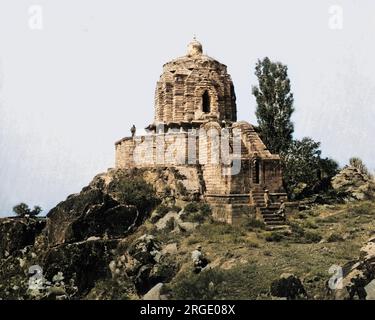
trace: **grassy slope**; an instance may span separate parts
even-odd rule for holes
[[[191,233],[180,234],[164,232],[156,235],[165,243],[177,242],[179,246],[179,252],[176,258],[182,266],[180,272],[169,285],[175,298],[187,299],[191,298],[238,299],[268,299],[267,295],[271,282],[279,277],[283,273],[293,273],[302,279],[310,298],[325,298],[325,283],[331,276],[328,271],[331,265],[343,265],[347,262],[358,258],[359,250],[374,231],[375,221],[375,202],[357,202],[359,203],[331,206],[319,206],[311,210],[301,212],[290,219],[294,230],[291,235],[281,233],[281,239],[277,242],[268,240],[279,238],[273,234],[258,227],[243,226],[239,227],[234,227],[217,223],[207,222]],[[214,269],[206,274],[196,275],[191,273],[192,265],[190,255],[198,243],[201,244],[204,252],[212,263]]]

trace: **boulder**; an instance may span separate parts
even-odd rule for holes
[[[359,258],[357,261],[352,261],[343,266],[342,269],[343,274],[339,286],[335,289],[331,289],[331,293],[336,300],[357,300],[374,299],[375,263],[375,238],[371,238],[366,245],[361,248]]]
[[[78,194],[69,196],[67,199],[59,204],[48,213],[47,232],[49,246],[55,246],[61,244],[78,242],[94,237],[116,238],[125,236],[137,223],[139,216],[137,208],[133,206],[125,205],[121,204],[110,195],[100,189],[88,187]]]
[[[63,275],[65,283],[73,283],[77,288],[79,295],[83,295],[91,289],[99,279],[110,278],[111,274],[109,263],[113,258],[113,253],[118,244],[118,240],[99,240],[95,241],[87,241],[71,244],[62,244],[48,249],[44,256],[42,261],[43,275],[50,281],[56,282],[59,275]]]
[[[161,300],[161,292],[163,287],[163,283],[158,283],[152,288],[143,296],[143,300]]]
[[[165,245],[162,250],[162,254],[165,255],[167,254],[174,255],[178,253],[178,248],[177,243],[172,243]]]
[[[45,219],[37,218],[24,218],[14,217],[12,218],[4,218],[0,219],[0,259],[5,258],[12,254],[16,251],[22,249],[27,246],[33,245],[37,236],[41,233],[44,228],[46,223]]]
[[[173,212],[168,212],[165,216],[159,219],[155,225],[158,230],[164,230],[167,226],[169,221],[172,219],[176,222],[180,220],[179,215],[178,213],[171,211]]]
[[[307,294],[301,280],[294,275],[285,273],[281,275],[279,280],[273,281],[271,285],[271,295],[277,297],[281,298],[285,298],[288,300],[292,300],[303,299],[307,298]]]
[[[355,167],[351,166],[347,166],[340,171],[337,175],[333,177],[331,182],[332,186],[337,192],[345,194],[347,200],[353,201],[356,200],[364,200],[373,199],[375,196],[375,183],[372,177],[363,173]]]
[[[110,263],[110,268],[113,278],[129,277],[134,284],[138,294],[144,295],[153,287],[158,283],[170,281],[177,271],[178,267],[173,258],[169,259],[170,255],[166,255],[162,254],[160,245],[153,235],[147,235],[147,234],[133,241],[125,252]]]

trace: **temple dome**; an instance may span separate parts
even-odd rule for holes
[[[236,121],[236,100],[233,83],[230,76],[227,72],[227,67],[216,60],[203,54],[203,45],[195,39],[188,46],[188,51],[186,55],[173,60],[167,63],[163,67],[163,72],[156,86],[155,99],[155,123],[185,122],[210,120],[217,119],[217,120]]]

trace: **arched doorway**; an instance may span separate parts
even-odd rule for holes
[[[203,95],[202,98],[202,111],[205,113],[210,113],[211,109],[210,102],[210,97],[208,91],[206,90]]]

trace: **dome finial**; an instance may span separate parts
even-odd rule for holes
[[[193,41],[189,43],[188,48],[188,56],[191,57],[202,55],[203,51],[202,44],[196,39],[196,35],[194,33],[193,40]]]

